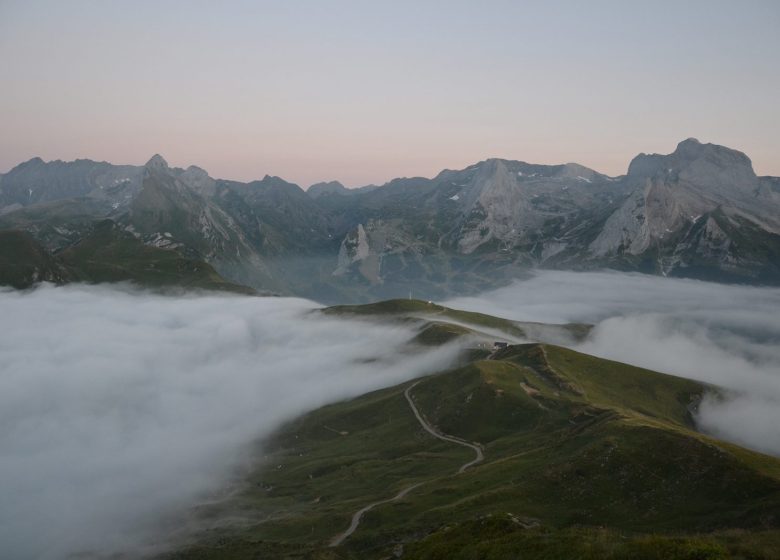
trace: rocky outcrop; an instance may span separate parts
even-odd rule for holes
[[[347,189],[338,182],[315,184],[308,191],[273,175],[248,183],[212,179],[201,167],[171,168],[159,154],[142,167],[118,166],[84,160],[68,163],[31,160],[0,177],[0,228],[26,230],[49,251],[58,252],[80,241],[95,221],[108,217],[145,244],[208,260],[223,275],[258,288],[338,301],[359,297],[396,297],[412,291],[426,298],[490,288],[515,278],[521,268],[537,266],[573,269],[616,268],[662,274],[745,282],[780,283],[780,178],[755,176],[750,160],[742,152],[688,138],[670,154],[639,154],[630,164],[626,176],[609,177],[577,164],[545,165],[491,158],[459,170],[444,170],[432,179],[419,177],[396,179],[382,186]]]
[[[315,199],[325,195],[347,195],[352,194],[351,190],[346,188],[343,184],[337,181],[331,181],[329,182],[322,182],[311,185],[306,191],[308,195]]]
[[[342,275],[348,272],[353,264],[361,264],[367,260],[371,254],[367,235],[362,224],[358,224],[356,228],[345,236],[340,247],[338,257],[338,265],[333,275]]]
[[[748,229],[761,231],[770,238],[780,232],[780,215],[776,193],[769,183],[756,177],[749,158],[740,152],[712,144],[702,144],[693,138],[680,143],[671,155],[638,155],[631,163],[624,181],[625,187],[631,193],[623,204],[609,216],[599,234],[589,245],[590,257],[608,262],[611,258],[649,256],[658,259],[658,271],[664,273],[684,273],[687,267],[706,266],[733,270],[741,259],[752,260],[750,247],[741,247],[742,257],[726,256],[732,243],[731,235],[724,231],[721,223],[751,223]],[[713,216],[715,212],[720,216],[720,224]]]

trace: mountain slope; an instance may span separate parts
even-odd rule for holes
[[[684,276],[698,276],[708,270],[711,277],[721,272],[732,280],[738,278],[765,281],[778,278],[780,271],[780,220],[776,195],[753,171],[750,160],[740,152],[712,144],[702,144],[693,138],[680,143],[675,151],[668,155],[639,155],[631,163],[625,183],[633,192],[621,207],[610,216],[601,232],[589,247],[594,256],[615,259],[640,260],[649,256],[655,272]]]
[[[58,254],[59,259],[70,269],[75,280],[93,283],[130,281],[140,286],[156,288],[176,288],[214,290],[248,294],[255,294],[253,289],[226,281],[207,263],[197,259],[184,257],[174,251],[147,245],[109,220],[96,224],[89,236]]]
[[[0,214],[36,204],[73,198],[86,197],[104,201],[109,205],[124,206],[137,193],[140,186],[142,168],[137,166],[117,166],[104,162],[97,162],[85,159],[72,162],[55,161],[46,163],[39,158],[34,158],[19,165],[0,177]]]
[[[29,288],[39,282],[64,283],[73,279],[72,271],[55,258],[30,235],[26,232],[14,230],[0,230],[0,286],[9,286],[19,289]]]
[[[255,290],[226,281],[208,264],[200,260],[183,256],[174,251],[147,245],[109,219],[93,224],[85,235],[77,243],[54,255],[41,245],[26,232],[10,230],[0,231],[0,286],[11,286],[17,288],[29,288],[40,282],[63,284],[71,282],[100,283],[105,282],[129,282],[148,288],[217,290],[245,294],[256,294]]]
[[[141,168],[86,161],[45,163],[37,159],[21,164],[0,178],[0,229],[25,229],[50,250],[59,251],[84,237],[95,220],[109,218],[139,234],[145,244],[173,248],[186,257],[206,259],[223,277],[261,289],[333,303],[386,299],[409,294],[430,299],[491,289],[518,278],[534,267],[582,270],[608,268],[721,281],[761,284],[780,284],[780,178],[755,176],[749,157],[737,151],[688,138],[670,154],[638,154],[623,177],[609,177],[577,164],[545,165],[491,158],[459,170],[445,170],[432,178],[398,178],[384,185],[349,190],[334,182],[311,186],[309,192],[272,175],[247,183],[213,179],[200,167],[172,168],[158,155]]]
[[[416,558],[448,558],[459,552],[447,543],[458,542],[480,553],[462,557],[497,558],[511,546],[519,557],[659,558],[694,550],[698,555],[679,558],[729,558],[736,548],[728,540],[729,531],[740,530],[744,535],[738,544],[750,550],[751,558],[771,558],[760,553],[780,536],[780,461],[712,438],[695,430],[695,408],[704,393],[713,389],[692,381],[585,355],[552,344],[518,344],[493,353],[474,346],[461,367],[314,411],[284,427],[265,447],[263,457],[248,475],[245,485],[224,499],[198,509],[192,522],[210,526],[171,558],[387,558],[394,554]],[[404,308],[393,303],[364,310],[362,316],[387,319],[386,307],[399,318],[424,308],[424,301]],[[354,514],[372,504],[377,504],[360,517],[356,530],[343,541],[333,540],[349,526]],[[484,460],[475,463],[473,450],[446,439],[474,442],[483,450]],[[426,431],[422,421],[447,438],[438,439]],[[432,325],[424,320],[419,326],[421,333]]]

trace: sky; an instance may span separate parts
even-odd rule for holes
[[[140,165],[158,152],[176,167],[197,164],[216,177],[243,180],[275,174],[304,186],[323,180],[339,180],[348,186],[383,183],[398,176],[433,176],[444,168],[461,168],[491,156],[550,164],[574,161],[612,175],[624,174],[631,158],[641,152],[671,153],[678,142],[689,137],[737,148],[750,156],[758,174],[780,175],[780,70],[780,3],[773,0],[733,1],[708,0],[639,2],[613,0],[575,1],[325,1],[114,1],[0,0],[0,173],[36,155],[48,160],[85,158]]]

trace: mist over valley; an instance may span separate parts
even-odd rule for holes
[[[160,526],[184,539],[188,509],[235,484],[237,470],[262,460],[265,440],[286,422],[321,406],[452,367],[461,361],[461,349],[491,345],[496,336],[514,343],[537,341],[527,333],[509,335],[498,326],[479,325],[473,316],[452,317],[453,324],[470,326],[476,331],[438,347],[415,343],[419,322],[321,314],[319,305],[305,300],[197,293],[181,296],[156,295],[127,286],[65,286],[43,286],[29,292],[0,292],[2,336],[0,478],[14,483],[3,486],[0,511],[1,541],[17,558],[57,558],[73,554],[163,550],[173,543]],[[567,344],[575,350],[712,384],[695,416],[695,424],[706,433],[780,457],[776,426],[780,418],[780,291],[610,272],[598,273],[539,272],[530,279],[479,296],[447,301],[445,306],[509,318],[519,323],[594,324],[587,337]]]

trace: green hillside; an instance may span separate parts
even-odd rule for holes
[[[193,288],[226,291],[249,294],[256,293],[251,289],[225,281],[208,263],[199,259],[185,257],[175,251],[146,245],[132,235],[122,230],[109,220],[105,220],[96,224],[91,234],[78,243],[65,250],[59,255],[64,263],[76,271],[77,277],[81,280],[93,283],[129,281],[145,287]]]
[[[466,325],[472,330],[482,330],[486,334],[498,332],[513,338],[523,338],[539,334],[544,338],[551,337],[568,340],[572,342],[582,340],[590,331],[591,325],[576,323],[559,325],[514,321],[481,313],[449,308],[432,302],[413,299],[392,299],[363,305],[343,305],[327,307],[323,312],[330,315],[372,318],[383,321],[391,320],[408,321],[414,319],[429,321],[445,321],[451,325]]]
[[[254,295],[255,290],[229,282],[220,276],[211,265],[200,259],[184,256],[175,251],[147,245],[109,220],[103,220],[92,225],[88,234],[74,244],[56,254],[52,254],[28,233],[14,230],[0,230],[0,284],[20,288],[28,288],[41,281],[62,284],[70,282],[100,283],[109,282],[131,282],[140,286],[157,289],[194,289],[215,290]]]
[[[0,286],[9,286],[19,289],[28,288],[37,282],[44,281],[56,283],[62,283],[68,281],[71,276],[71,272],[49,253],[26,232],[14,230],[0,231]]]
[[[724,443],[696,431],[692,413],[708,387],[688,380],[589,356],[559,346],[535,343],[514,345],[498,352],[474,351],[475,359],[455,369],[316,410],[282,428],[264,448],[240,490],[218,503],[199,508],[193,515],[202,526],[194,541],[169,557],[237,559],[262,558],[602,558],[770,558],[780,539],[780,460]],[[425,335],[433,328],[443,343],[462,333],[442,320],[421,324],[422,343],[435,344],[438,338]],[[418,313],[428,303],[378,303],[373,309]],[[355,532],[340,541],[356,512],[375,503],[359,520]],[[413,405],[423,417],[445,440],[432,436],[414,415]],[[468,445],[477,445],[485,457],[482,461]],[[433,307],[442,318],[446,308]]]

